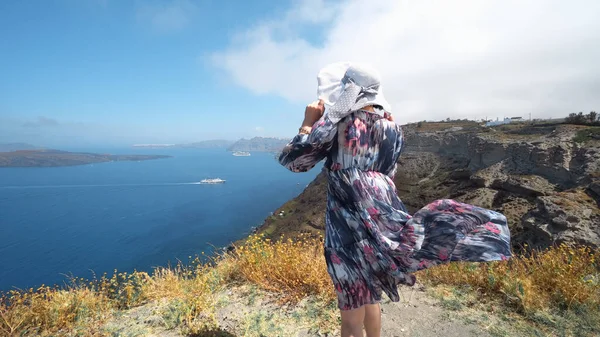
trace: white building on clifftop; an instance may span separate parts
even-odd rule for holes
[[[485,126],[490,127],[488,126],[493,126],[509,124],[515,122],[520,122],[524,121],[522,117],[510,117],[512,118],[505,117],[504,120],[500,120],[498,119],[495,121],[490,121],[486,122]]]

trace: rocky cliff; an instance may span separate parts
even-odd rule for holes
[[[516,249],[525,244],[538,248],[547,247],[554,244],[571,243],[600,247],[600,141],[592,137],[585,139],[577,136],[591,128],[581,126],[544,124],[538,125],[521,124],[490,128],[483,128],[473,123],[452,124],[448,123],[421,123],[405,126],[405,151],[401,157],[395,181],[399,195],[412,213],[435,199],[450,198],[503,212],[509,220]],[[293,236],[302,233],[317,235],[323,231],[326,191],[326,179],[322,174],[296,198],[285,204],[260,226],[257,231],[276,239],[283,235]]]

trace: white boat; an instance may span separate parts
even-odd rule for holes
[[[225,180],[218,178],[214,178],[210,179],[204,179],[200,181],[200,184],[216,184],[225,183]]]
[[[235,151],[234,153],[233,151],[233,156],[249,156],[252,155],[248,152],[244,151]]]

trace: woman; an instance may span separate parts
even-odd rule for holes
[[[318,92],[320,100],[307,106],[304,121],[298,133],[284,149],[279,159],[281,164],[295,172],[306,172],[326,157],[325,167],[329,183],[326,218],[325,255],[328,271],[337,293],[342,323],[341,336],[362,336],[363,324],[368,337],[380,336],[380,302],[383,291],[394,302],[399,300],[397,288],[399,284],[413,285],[416,279],[412,272],[450,261],[488,261],[508,259],[511,255],[509,231],[505,217],[500,213],[449,200],[438,200],[426,206],[411,216],[398,196],[392,179],[404,144],[402,128],[393,122],[390,106],[383,96],[378,73],[366,65],[342,63],[326,66],[318,75]]]

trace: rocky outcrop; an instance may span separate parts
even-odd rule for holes
[[[533,247],[541,248],[561,243],[580,244],[595,247],[600,247],[600,183],[597,178],[600,174],[600,149],[597,143],[578,144],[572,141],[578,127],[559,125],[540,133],[531,132],[533,127],[523,127],[518,134],[495,133],[491,132],[407,132],[407,150],[434,153],[442,158],[457,157],[464,158],[468,163],[465,168],[470,171],[469,182],[454,183],[450,193],[444,196],[503,212],[509,220],[516,249],[526,243]],[[458,176],[455,170],[446,176],[445,184],[453,183],[450,178]],[[422,186],[411,191],[413,193],[428,187]],[[464,177],[464,169],[459,172]]]
[[[406,131],[406,150],[412,152],[430,152],[439,154],[443,156],[460,157],[467,159],[469,163],[468,168],[473,172],[490,167],[502,162],[501,171],[507,174],[530,175],[539,175],[551,182],[565,188],[577,186],[581,183],[591,183],[590,176],[596,172],[600,172],[600,148],[581,145],[572,141],[576,130],[567,126],[556,126],[549,134],[531,134],[531,128],[524,128],[520,134],[501,134],[497,131],[479,132],[466,131],[452,132],[434,132],[420,133],[413,130]]]
[[[523,218],[522,223],[524,230],[522,234],[516,237],[519,242],[526,243],[533,247],[546,247],[550,245],[565,243],[574,243],[600,248],[600,212],[592,199],[581,190],[575,190],[568,192],[558,193],[554,195],[540,197],[536,199],[536,208],[526,214]]]
[[[556,187],[545,179],[537,175],[523,176],[510,175],[503,177],[494,179],[490,186],[492,188],[496,190],[505,191],[526,197],[537,197],[551,194],[555,191]]]
[[[600,207],[600,181],[595,181],[588,186],[588,192],[595,200]]]

